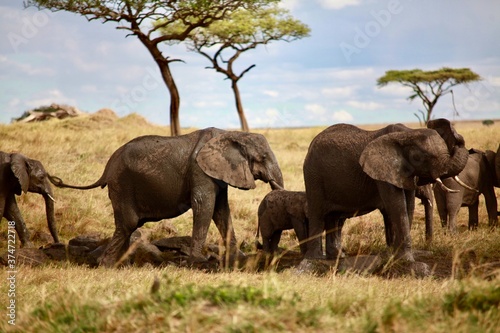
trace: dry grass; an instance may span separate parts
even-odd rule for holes
[[[434,256],[427,261],[442,278],[415,279],[410,277],[395,279],[330,272],[322,277],[295,275],[293,270],[260,273],[232,272],[210,273],[171,266],[161,269],[153,267],[113,269],[94,269],[62,263],[39,268],[18,267],[16,295],[17,323],[15,327],[8,325],[4,315],[0,318],[0,331],[39,332],[195,332],[317,331],[378,332],[465,332],[474,331],[495,332],[500,325],[499,307],[500,301],[499,276],[492,274],[491,263],[500,260],[499,230],[491,232],[486,228],[487,218],[484,202],[480,202],[480,230],[473,232],[466,231],[467,219],[466,209],[462,210],[458,221],[462,231],[457,235],[445,235],[435,218],[435,242],[430,245],[424,242],[424,210],[418,204],[412,234],[414,249],[431,251]],[[169,135],[168,128],[151,125],[135,114],[121,119],[104,115],[95,115],[80,119],[0,126],[0,149],[4,151],[18,151],[43,163],[47,171],[72,184],[90,184],[99,178],[110,155],[120,146],[134,137],[146,134]],[[56,198],[56,215],[60,237],[65,242],[77,235],[95,233],[110,237],[114,229],[112,210],[106,189],[96,189],[83,192],[69,189],[54,189]],[[310,142],[323,128],[256,130],[266,136],[281,166],[286,187],[291,190],[304,190],[302,164]],[[344,234],[344,247],[350,255],[376,253],[385,250],[383,223],[378,212],[348,220]],[[237,237],[241,241],[253,242],[257,223],[256,212],[260,201],[271,188],[259,181],[257,188],[251,191],[230,190],[230,204]],[[485,127],[478,123],[458,123],[455,128],[464,136],[468,147],[496,150],[500,139],[500,124]],[[31,234],[36,231],[47,232],[43,201],[39,195],[29,194],[17,198]],[[172,220],[146,224],[143,228],[150,228],[154,237],[191,234],[192,219],[189,212]],[[293,233],[285,232],[280,246],[294,248],[297,244]],[[208,242],[217,243],[220,238],[215,227],[211,225]],[[149,291],[155,277],[161,279],[160,290],[152,296]],[[4,250],[6,225],[4,221],[0,226],[0,241]],[[9,300],[2,283],[0,302],[2,309]]]

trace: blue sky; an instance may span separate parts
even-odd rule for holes
[[[455,104],[459,115],[454,119],[500,119],[500,2],[493,0],[470,1],[466,0],[419,1],[411,0],[289,0],[282,3],[294,16],[311,27],[311,37],[290,43],[279,42],[248,52],[237,62],[242,69],[257,64],[239,83],[246,114],[251,128],[329,125],[340,122],[359,124],[416,121],[415,112],[423,107],[419,101],[408,102],[409,90],[395,84],[382,88],[376,87],[376,79],[391,69],[420,69],[431,70],[443,67],[467,67],[481,75],[484,80],[471,86],[455,88]],[[73,105],[86,112],[94,112],[105,107],[113,109],[120,117],[135,111],[154,124],[168,125],[169,96],[155,63],[140,42],[134,36],[125,38],[126,32],[115,29],[114,25],[90,21],[70,13],[41,11],[32,8],[24,9],[20,0],[0,4],[0,109],[0,123],[8,123],[27,109],[56,102]],[[239,123],[229,82],[220,74],[204,68],[209,64],[201,56],[187,51],[183,45],[163,48],[164,54],[185,61],[173,63],[171,67],[181,96],[180,122],[182,127],[202,127],[239,128]],[[441,98],[435,110],[435,117],[453,118],[452,100],[449,95]]]

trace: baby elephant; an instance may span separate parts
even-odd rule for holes
[[[306,250],[306,246],[303,241],[307,239],[308,226],[307,211],[307,202],[305,192],[298,192],[283,190],[273,190],[265,196],[258,208],[258,220],[257,239],[259,235],[259,229],[262,236],[263,244],[263,250],[267,253],[272,253],[276,252],[281,236],[283,230],[294,229],[300,244],[301,253],[305,254]]]
[[[53,193],[45,170],[39,161],[27,158],[23,155],[16,153],[8,153],[0,151],[0,220],[4,217],[11,223],[15,223],[15,229],[17,232],[22,246],[27,247],[31,246],[29,233],[17,204],[16,195],[28,192],[41,194],[45,200],[46,214],[49,230],[55,242],[59,242],[54,214],[54,204]]]

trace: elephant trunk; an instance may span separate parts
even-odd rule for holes
[[[455,146],[451,154],[449,159],[446,164],[448,168],[447,172],[443,175],[439,175],[437,176],[443,179],[456,176],[463,170],[467,162],[469,154],[467,149],[462,146]]]
[[[277,165],[278,165],[276,161],[276,166],[273,166],[270,170],[268,176],[267,174],[268,179],[267,180],[271,186],[272,190],[280,190],[284,189],[284,183],[282,173],[280,169]]]
[[[55,217],[54,200],[51,188],[49,187],[48,191],[42,194],[44,198],[45,202],[46,212],[47,221],[49,230],[52,236],[55,243],[59,243],[59,239],[57,233]]]

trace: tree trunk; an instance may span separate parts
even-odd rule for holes
[[[169,66],[168,62],[159,62],[160,71],[163,79],[166,84],[169,91],[171,99],[170,104],[170,121],[171,135],[176,136],[181,135],[181,130],[179,118],[180,98],[179,93],[174,80],[171,72]]]
[[[232,80],[232,87],[234,94],[236,106],[241,125],[241,130],[245,132],[249,132],[249,128],[244,112],[238,87],[237,84],[237,80]]]
[[[161,52],[158,48],[156,44],[152,43],[147,37],[142,35],[138,35],[139,40],[140,40],[150,53],[157,64],[160,70],[161,75],[169,91],[171,100],[170,101],[170,120],[171,136],[177,136],[181,134],[181,129],[179,119],[180,98],[178,90],[169,67],[169,60],[163,56]]]

